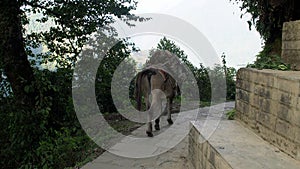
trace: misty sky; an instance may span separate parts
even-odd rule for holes
[[[227,57],[227,62],[229,66],[237,67],[241,67],[241,65],[245,65],[254,61],[255,57],[261,49],[262,41],[259,34],[254,28],[250,32],[247,22],[247,15],[242,19],[240,18],[241,12],[238,5],[233,3],[228,0],[138,0],[138,5],[137,9],[134,13],[138,14],[145,13],[159,13],[171,15],[187,21],[198,29],[210,42],[220,57],[224,51]],[[158,38],[140,36],[132,39],[142,50],[146,50],[156,46]]]

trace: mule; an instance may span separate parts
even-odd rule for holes
[[[135,96],[137,104],[137,110],[141,111],[142,107],[142,99],[143,97],[146,105],[147,115],[147,128],[146,133],[148,137],[153,137],[152,129],[152,125],[153,117],[154,113],[158,113],[160,115],[155,119],[155,123],[154,127],[156,130],[160,130],[160,126],[159,124],[161,115],[165,115],[163,110],[162,112],[162,106],[163,96],[165,96],[167,100],[166,106],[167,120],[169,125],[173,125],[173,121],[171,117],[171,111],[172,103],[177,91],[178,87],[177,87],[175,79],[170,75],[164,71],[160,69],[153,68],[149,68],[138,73],[135,83]]]

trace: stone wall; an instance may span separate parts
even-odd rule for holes
[[[189,134],[189,152],[188,157],[189,161],[193,167],[193,169],[232,169],[232,168],[228,163],[210,143],[202,137],[199,131],[196,127],[192,127]]]
[[[265,141],[255,133],[242,125],[239,121],[233,120],[223,120],[219,121],[213,120],[199,120],[190,122],[192,126],[189,134],[189,151],[188,158],[191,165],[191,169],[263,169],[299,169],[300,162],[290,157],[285,153],[281,152],[274,146]],[[211,135],[207,132],[207,129],[203,130],[204,123],[214,123],[218,124],[217,129]]]
[[[282,36],[282,57],[285,62],[291,64],[292,68],[298,70],[300,70],[300,21],[295,21],[291,22],[288,22],[284,23],[283,27]]]
[[[237,119],[245,124],[263,138],[294,158],[300,161],[300,72],[294,71],[259,70],[254,69],[242,68],[237,73],[236,103]]]

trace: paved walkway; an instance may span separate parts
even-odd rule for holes
[[[82,167],[84,169],[192,169],[187,159],[188,149],[188,137],[184,134],[190,126],[189,121],[206,118],[215,118],[224,115],[224,111],[226,112],[234,107],[234,102],[227,102],[227,103],[185,112],[181,113],[179,118],[177,114],[173,114],[173,118],[177,121],[171,126],[167,125],[165,117],[161,120],[161,129],[159,132],[155,131],[153,139],[145,137],[145,125],[133,132],[130,138],[125,138],[111,148],[109,152],[107,151],[102,154],[98,158]],[[141,138],[140,140],[135,139],[133,136]],[[114,152],[114,154],[110,153],[110,152]]]

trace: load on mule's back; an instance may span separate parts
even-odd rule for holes
[[[163,114],[162,103],[164,96],[167,100],[166,107],[167,116],[167,120],[170,125],[174,123],[171,118],[171,106],[177,90],[178,88],[176,81],[171,74],[177,73],[176,66],[180,63],[176,57],[167,51],[162,51],[158,50],[154,52],[153,51],[152,56],[148,62],[146,67],[143,71],[139,72],[136,78],[135,85],[135,97],[137,104],[137,108],[140,112],[142,109],[142,99],[143,97],[146,105],[147,115],[147,128],[146,132],[149,137],[153,137],[152,128],[152,122],[155,118],[155,124],[154,126],[156,130],[160,130],[159,122],[160,118]],[[156,117],[153,116],[157,113]]]

